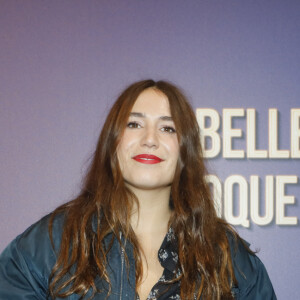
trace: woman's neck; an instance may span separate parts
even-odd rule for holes
[[[153,234],[158,233],[167,232],[168,228],[168,224],[171,214],[171,210],[169,205],[170,195],[170,187],[166,188],[151,190],[132,190],[136,196],[138,200],[139,206],[139,212],[135,203],[134,205],[131,217],[131,226],[138,237],[141,234]]]

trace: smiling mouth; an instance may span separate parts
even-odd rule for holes
[[[146,164],[155,164],[159,163],[163,161],[162,159],[154,155],[144,154],[139,154],[141,155],[134,156],[133,159],[141,163]]]

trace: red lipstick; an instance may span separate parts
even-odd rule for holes
[[[163,161],[162,159],[154,155],[144,154],[139,154],[141,155],[134,156],[133,159],[141,163],[146,164],[155,164],[159,163]]]

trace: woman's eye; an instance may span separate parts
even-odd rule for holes
[[[161,131],[171,133],[176,133],[176,132],[175,128],[168,126],[166,126],[162,128]]]
[[[141,126],[136,122],[129,122],[127,125],[128,128],[141,128]]]

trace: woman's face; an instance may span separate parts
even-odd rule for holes
[[[175,126],[171,116],[168,98],[161,92],[151,88],[142,92],[137,99],[133,107],[125,130],[117,149],[117,153],[120,166],[124,180],[129,188],[146,190],[159,189],[169,187],[173,180],[176,167],[179,155],[179,145]]]

